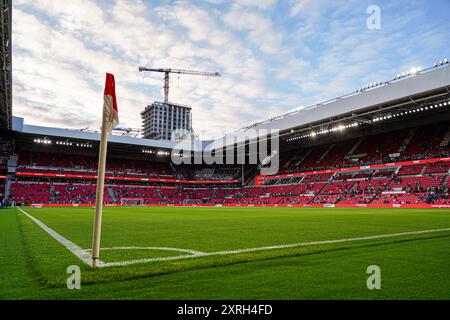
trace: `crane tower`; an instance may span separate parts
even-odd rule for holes
[[[169,89],[170,73],[179,74],[197,75],[201,76],[220,77],[222,76],[217,72],[207,72],[187,70],[167,68],[152,68],[140,67],[139,70],[141,72],[155,72],[164,73],[164,102],[168,104],[169,98]]]

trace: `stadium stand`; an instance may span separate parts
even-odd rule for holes
[[[91,173],[96,173],[98,163],[96,157],[83,156],[83,157],[72,155],[55,154],[39,152],[23,152],[19,154],[18,172],[25,172],[54,173],[70,174]],[[152,163],[140,160],[118,159],[110,158],[107,163],[106,173],[113,175],[135,177],[139,177],[144,176],[148,177],[175,178],[173,170],[168,164]]]
[[[409,203],[413,204],[422,203],[431,203],[446,204],[448,200],[448,191],[449,185],[448,174],[427,174],[427,175],[403,176],[395,175],[391,178],[360,178],[347,180],[341,176],[342,181],[325,182],[320,180],[327,179],[312,175],[308,176],[308,182],[303,181],[297,184],[260,186],[228,189],[224,188],[193,188],[148,186],[118,185],[111,184],[105,187],[105,204],[121,204],[121,199],[132,198],[142,198],[144,204],[241,204],[245,205],[268,204],[352,204]],[[95,184],[17,181],[11,185],[12,201],[31,204],[42,203],[50,203],[67,204],[71,203],[86,204],[92,204],[95,199]],[[432,166],[441,168],[446,166],[440,164]]]
[[[12,145],[10,141],[2,138],[0,136],[0,207],[4,206],[3,205],[6,191],[7,171],[7,166],[10,154],[11,154],[12,150]]]
[[[289,173],[357,166],[361,166],[370,164],[396,162],[417,159],[434,158],[448,156],[449,152],[448,143],[445,147],[440,145],[444,139],[449,128],[449,124],[442,124],[437,126],[424,126],[411,129],[379,134],[358,139],[354,139],[335,144],[313,147],[309,149],[297,151],[291,154],[293,158],[280,164],[280,173]]]
[[[142,178],[138,180],[110,180],[104,190],[104,203],[110,205],[122,205],[128,199],[141,199],[138,203],[146,205],[278,205],[395,204],[448,204],[450,161],[413,162],[403,165],[399,161],[408,161],[422,159],[431,159],[450,155],[449,145],[442,142],[448,130],[448,124],[411,128],[359,138],[289,151],[282,159],[281,174],[273,177],[268,176],[256,186],[216,185],[206,188],[202,181],[211,180],[237,179],[241,173],[241,168],[234,166],[222,166],[178,167],[166,162],[110,158],[106,173],[125,179]],[[75,177],[85,174],[95,175],[97,163],[95,157],[78,155],[23,151],[19,152],[16,179],[11,184],[9,200],[17,204],[93,204],[95,200],[95,181]],[[191,180],[191,185],[167,184],[166,178]],[[378,165],[377,169],[367,168],[368,165]],[[69,180],[66,175],[76,175]]]
[[[346,205],[351,206],[419,204],[449,205],[450,169],[450,102],[448,76],[450,72],[447,66],[431,69],[419,77],[389,82],[372,90],[360,91],[240,129],[260,127],[280,130],[279,169],[272,175],[262,175],[268,166],[262,158],[256,163],[242,165],[222,164],[209,165],[195,162],[179,165],[170,157],[178,142],[170,141],[157,141],[125,136],[111,136],[106,169],[104,200],[106,205],[125,205],[129,204],[150,205]],[[95,200],[98,140],[98,133],[25,125],[22,119],[17,118],[8,132],[14,147],[8,141],[0,139],[0,197],[12,204],[39,205],[93,205]],[[189,144],[187,159],[197,150]],[[204,148],[212,141],[202,141]],[[224,145],[220,148],[237,150]],[[402,86],[406,82],[417,85]]]

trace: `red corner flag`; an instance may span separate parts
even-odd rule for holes
[[[119,123],[118,110],[115,89],[115,82],[114,75],[107,73],[106,76],[106,80],[104,94],[104,99],[103,116],[105,120],[105,124],[107,124],[107,132],[110,133]]]

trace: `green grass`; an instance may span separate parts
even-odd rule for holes
[[[153,262],[122,267],[91,269],[16,209],[0,210],[0,229],[1,235],[0,270],[1,276],[0,299],[103,299],[372,299],[450,299],[450,232],[304,247],[181,260]],[[450,227],[450,210],[410,209],[237,208],[111,208],[104,209],[102,247],[126,247],[130,246],[182,248],[209,252],[304,242],[347,238]],[[24,209],[63,236],[83,248],[91,248],[93,208],[60,208]],[[184,253],[156,250],[127,250],[123,251],[102,251],[101,260],[108,262],[179,255]],[[76,264],[82,268],[82,289],[77,292],[65,288],[67,266]],[[366,289],[366,267],[375,264],[381,266],[382,290],[374,291]]]

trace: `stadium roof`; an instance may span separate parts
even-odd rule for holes
[[[439,64],[422,71],[417,71],[411,74],[398,77],[389,81],[377,83],[344,96],[340,97],[277,117],[243,128],[214,141],[215,148],[220,147],[228,136],[234,136],[237,142],[255,135],[255,129],[257,135],[262,135],[261,131],[278,130],[282,134],[294,136],[305,130],[310,130],[315,126],[344,121],[372,122],[372,117],[368,118],[368,115],[375,115],[385,110],[390,110],[397,105],[404,105],[405,101],[416,104],[434,97],[449,97],[450,91],[450,68],[446,59],[445,63]]]
[[[0,61],[2,69],[0,79],[0,129],[3,128],[11,129],[12,113],[12,84],[11,47],[11,13],[12,9],[11,4],[12,1],[0,0],[0,4],[1,8],[0,13],[0,43],[1,47],[0,52]]]
[[[36,137],[40,137],[68,139],[73,139],[89,141],[100,141],[100,133],[77,130],[48,127],[29,125],[24,124],[24,118],[13,117],[12,130],[18,132],[31,135]],[[176,141],[143,139],[134,137],[111,135],[108,142],[143,147],[166,149],[172,149],[176,146],[180,147],[180,145],[187,150],[191,150],[191,145],[187,143],[181,143]]]

